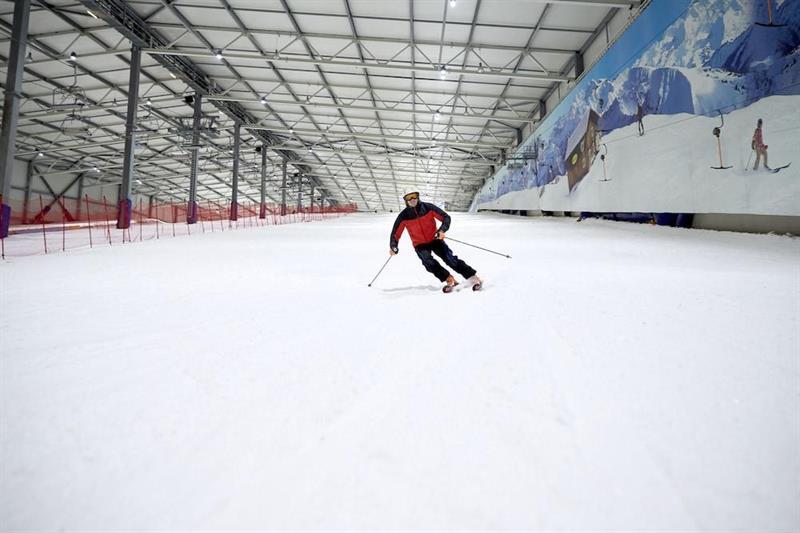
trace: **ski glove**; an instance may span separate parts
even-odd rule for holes
[[[399,250],[397,246],[393,246],[391,247],[390,248],[390,255],[397,255],[399,252]]]
[[[435,236],[437,239],[444,240],[445,238],[445,232],[440,230],[436,232]]]

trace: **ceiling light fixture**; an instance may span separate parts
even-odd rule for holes
[[[92,17],[95,19],[99,19],[98,18],[92,11],[87,9],[87,13]]]
[[[484,73],[485,72],[485,68],[482,62],[480,63],[479,64],[478,70],[480,73]]]
[[[69,56],[69,60],[70,62],[74,62],[77,61],[77,55],[74,51],[72,52],[71,52]]]
[[[456,0],[450,0],[450,2],[449,3],[451,8],[454,8],[456,5]]]
[[[434,119],[438,121],[441,117],[440,110],[439,112],[438,108],[434,115]]]
[[[447,76],[447,73],[446,66],[443,65],[439,71],[440,79],[444,80]]]
[[[215,55],[215,56],[217,60],[221,60],[223,59],[223,55],[221,50],[218,50]]]

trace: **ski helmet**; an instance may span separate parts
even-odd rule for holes
[[[418,191],[417,191],[406,193],[403,197],[403,199],[407,205],[410,200],[412,200],[416,199],[419,200],[420,194]]]

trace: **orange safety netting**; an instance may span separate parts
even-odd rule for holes
[[[231,204],[206,200],[197,201],[196,222],[192,224],[187,223],[188,203],[151,202],[140,199],[132,204],[129,228],[117,229],[118,206],[107,199],[91,199],[86,195],[80,203],[74,199],[47,199],[40,195],[30,197],[26,207],[24,201],[7,199],[5,203],[11,207],[9,236],[0,240],[2,257],[32,255],[100,245],[111,246],[118,244],[209,232],[321,220],[357,211],[356,204],[323,207],[319,206],[299,208],[295,205],[286,205],[282,214],[280,204],[238,203],[235,210],[236,216],[231,218]]]

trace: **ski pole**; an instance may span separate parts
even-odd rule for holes
[[[511,259],[511,256],[506,254],[501,253],[478,246],[465,242],[454,239],[450,237],[447,237],[447,239],[458,243],[467,245],[492,253]]]
[[[748,170],[750,165],[750,162],[752,158],[753,152],[756,150],[751,150],[750,155],[749,153],[748,161],[745,167],[745,170]]]
[[[393,256],[390,255],[388,259],[387,260],[373,279],[368,285],[368,287],[371,287],[372,283],[377,279],[380,274],[384,269]]]

